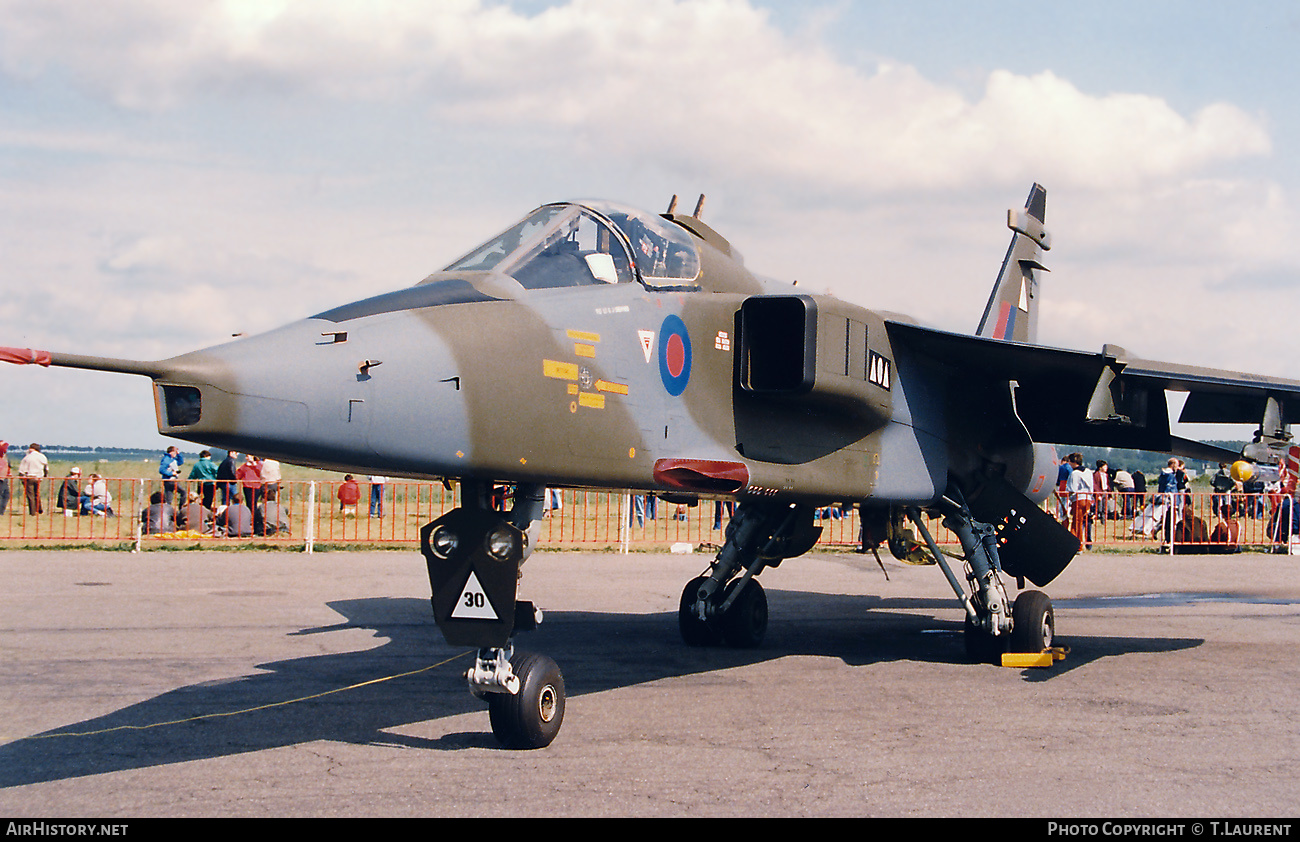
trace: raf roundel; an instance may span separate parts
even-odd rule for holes
[[[685,389],[689,380],[692,360],[690,338],[684,323],[677,315],[669,315],[663,321],[659,334],[658,350],[660,376],[666,390],[672,397],[680,396]]]

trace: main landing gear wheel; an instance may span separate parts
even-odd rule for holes
[[[723,642],[735,648],[754,648],[760,645],[765,636],[768,619],[768,604],[764,590],[757,580],[749,579],[725,613],[718,613],[718,608],[726,603],[739,586],[741,579],[734,580],[710,598],[706,619],[699,618],[696,608],[700,586],[709,579],[701,575],[688,583],[683,592],[679,605],[679,629],[685,644],[698,647],[715,646]]]
[[[556,663],[546,656],[519,652],[510,659],[511,667],[520,684],[518,694],[498,693],[486,693],[492,732],[503,746],[512,749],[533,749],[547,747],[560,731],[565,707],[565,690],[563,677]]]
[[[1006,650],[1007,636],[994,636],[978,626],[967,616],[964,627],[964,639],[967,656],[972,663],[994,664],[1000,664],[1002,655]]]
[[[1054,613],[1050,599],[1040,591],[1028,590],[1018,596],[1013,607],[1013,626],[1010,638],[1010,651],[1020,653],[1040,653],[1051,647],[1054,635]]]
[[[679,627],[684,641],[691,646],[709,646],[724,641],[732,646],[750,648],[760,645],[766,632],[768,609],[765,593],[755,578],[766,568],[778,566],[781,561],[807,552],[821,535],[821,527],[813,525],[813,509],[809,505],[775,501],[745,501],[740,504],[727,528],[725,541],[706,574],[687,583],[679,604]]]
[[[695,612],[695,606],[701,585],[708,579],[704,576],[699,576],[689,582],[684,588],[679,605],[679,630],[684,641],[687,645],[701,647],[717,645],[722,639],[721,634],[706,620],[700,619]]]
[[[721,630],[723,638],[729,645],[738,648],[754,648],[760,645],[765,635],[768,618],[768,605],[764,590],[757,580],[749,579],[731,606],[721,618]],[[726,586],[723,592],[723,604],[731,596],[742,580],[735,580]]]

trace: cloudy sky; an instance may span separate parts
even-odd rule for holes
[[[1005,209],[1022,204],[1034,180],[1048,187],[1049,256],[1039,340],[1090,351],[1109,341],[1154,358],[1300,377],[1300,102],[1300,7],[1285,3],[1161,2],[765,2],[761,0],[571,0],[564,2],[276,0],[0,0],[0,344],[154,360],[281,324],[361,297],[411,285],[544,201],[594,195],[662,212],[672,194],[708,196],[704,219],[733,241],[755,271],[953,330],[973,331],[1006,246]],[[0,371],[0,439],[160,448],[146,379],[5,365]]]

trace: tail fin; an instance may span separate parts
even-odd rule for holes
[[[1046,189],[1035,182],[1022,211],[1008,210],[1008,224],[1014,233],[1007,253],[977,331],[978,336],[1027,343],[1036,343],[1038,282],[1033,270],[1048,271],[1042,264],[1043,252],[1050,249],[1050,236],[1044,227]]]

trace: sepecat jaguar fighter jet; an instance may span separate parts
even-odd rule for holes
[[[1239,455],[1171,435],[1165,390],[1188,391],[1181,421],[1258,424],[1247,458],[1265,462],[1289,441],[1288,419],[1300,416],[1300,382],[1137,359],[1116,345],[1092,354],[1035,344],[1045,250],[1045,189],[1035,184],[1023,209],[1008,212],[1011,243],[976,332],[966,335],[932,329],[895,313],[876,311],[754,276],[728,242],[694,213],[651,214],[600,201],[547,204],[417,285],[334,308],[270,332],[153,363],[19,349],[0,349],[7,361],[132,373],[152,378],[160,432],[180,439],[338,471],[460,480],[462,503],[421,530],[435,619],[449,643],[478,650],[467,683],[488,704],[492,731],[509,748],[548,746],[562,725],[565,700],[562,672],[549,657],[514,652],[514,634],[535,627],[541,614],[517,597],[519,570],[529,553],[547,486],[635,489],[683,503],[724,497],[739,503],[716,559],[682,591],[678,625],[687,645],[758,646],[768,623],[767,601],[758,578],[764,569],[807,552],[818,539],[814,510],[834,503],[859,506],[865,547],[928,553],[947,578],[964,613],[967,650],[979,659],[1050,648],[1056,624],[1051,602],[1041,591],[1065,568],[1080,548],[1077,539],[1038,506],[1056,486],[1055,444],[1113,446],[1221,460]],[[964,570],[954,573],[921,514],[939,515],[959,539]],[[514,487],[507,511],[491,505],[498,483]]]

